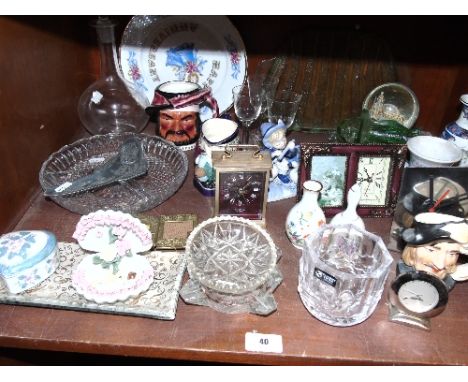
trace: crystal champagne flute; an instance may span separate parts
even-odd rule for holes
[[[249,130],[251,125],[258,117],[261,111],[262,99],[262,95],[261,88],[245,82],[244,84],[234,87],[232,91],[233,93],[234,107],[237,118],[240,120],[242,126],[241,131],[241,144],[249,144]]]

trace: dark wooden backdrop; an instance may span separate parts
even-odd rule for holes
[[[28,207],[33,196],[39,189],[38,175],[41,164],[52,152],[84,133],[76,113],[78,98],[85,88],[96,79],[99,71],[99,59],[93,32],[88,25],[91,17],[73,16],[36,16],[32,17],[0,17],[0,228],[0,233],[10,230]],[[261,58],[270,57],[280,52],[285,41],[294,33],[314,29],[352,29],[374,34],[387,41],[391,49],[399,80],[412,88],[418,97],[421,110],[417,125],[434,134],[439,134],[446,123],[456,118],[459,112],[459,95],[468,92],[468,53],[463,44],[463,29],[467,23],[468,17],[441,17],[375,16],[348,17],[324,16],[230,16],[231,21],[238,29],[245,43],[249,62],[249,71],[253,70]],[[130,16],[119,16],[118,40]]]

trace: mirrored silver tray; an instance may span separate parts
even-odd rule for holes
[[[115,183],[104,187],[67,196],[49,196],[59,205],[75,213],[86,214],[101,209],[111,209],[131,213],[136,213],[145,211],[155,207],[169,198],[179,189],[186,177],[188,169],[188,163],[186,155],[173,144],[158,137],[131,133],[97,135],[79,140],[63,147],[58,151],[52,154],[42,165],[39,176],[40,184],[44,190],[54,189],[66,183],[90,174],[93,170],[102,165],[118,154],[120,146],[130,137],[138,137],[143,142],[143,150],[149,165],[147,174],[135,178]]]
[[[148,290],[133,298],[121,302],[107,303],[98,303],[87,300],[75,290],[72,284],[72,271],[88,254],[80,248],[78,244],[59,242],[58,247],[59,265],[54,273],[37,287],[18,294],[11,294],[5,287],[0,284],[0,303],[43,307],[60,308],[64,309],[149,317],[158,319],[171,320],[175,319],[180,286],[185,268],[185,257],[184,252],[171,251],[167,252],[152,251],[145,254],[154,270],[154,279]]]

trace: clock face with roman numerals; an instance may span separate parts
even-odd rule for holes
[[[219,198],[219,214],[234,215],[250,219],[262,219],[263,215],[263,202],[265,187],[266,172],[252,172],[236,171],[234,172],[224,172],[220,173]]]
[[[389,188],[391,184],[391,174],[392,158],[389,156],[360,156],[358,164],[357,181],[360,185],[361,189],[361,198],[359,204],[361,206],[385,206],[389,193]]]

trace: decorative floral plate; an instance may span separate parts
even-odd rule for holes
[[[124,301],[131,297],[135,297],[149,288],[153,281],[154,271],[150,263],[145,257],[138,255],[134,255],[121,258],[117,271],[113,272],[112,268],[105,268],[100,264],[96,264],[96,259],[103,259],[94,254],[86,256],[72,273],[72,283],[77,292],[82,295],[88,300],[100,303],[113,303],[119,301]]]
[[[184,80],[197,83],[203,87],[208,86],[212,88],[212,94],[217,101],[221,113],[226,111],[232,106],[232,88],[243,83],[246,73],[247,63],[244,43],[237,30],[225,16],[134,16],[124,30],[120,51],[121,65],[124,77],[135,85],[138,90],[145,94],[149,102],[153,99],[155,87],[164,82],[174,80]],[[201,119],[210,114],[201,110]]]

